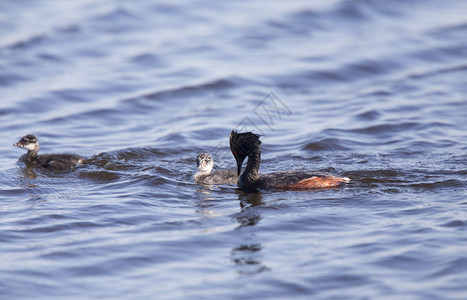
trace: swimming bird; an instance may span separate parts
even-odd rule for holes
[[[238,186],[244,188],[269,188],[287,190],[309,190],[331,188],[339,186],[349,182],[351,179],[344,177],[339,177],[331,175],[315,173],[308,171],[288,171],[265,174],[260,174],[259,169],[261,161],[261,145],[260,136],[251,132],[239,133],[233,129],[230,136],[230,149],[237,162]],[[243,162],[248,157],[247,166],[241,174],[241,170]]]
[[[218,170],[212,171],[214,166],[214,162],[211,156],[207,153],[202,153],[197,156],[196,162],[198,170],[198,172],[194,175],[194,179],[197,183],[202,184],[206,184],[210,185],[215,184],[227,184],[229,183],[234,184],[238,181],[238,176],[235,170]]]
[[[77,155],[71,154],[51,154],[37,155],[40,148],[38,140],[34,135],[28,134],[20,139],[17,143],[12,145],[29,150],[26,154],[22,155],[19,160],[29,165],[38,166],[51,169],[60,170],[65,170],[70,169],[75,166],[83,163],[83,158]]]

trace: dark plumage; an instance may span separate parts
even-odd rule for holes
[[[71,154],[51,154],[37,155],[40,148],[38,140],[34,135],[29,134],[21,138],[18,142],[13,145],[22,148],[29,150],[27,153],[21,156],[19,160],[29,165],[42,167],[51,169],[60,170],[66,170],[70,169],[75,166],[83,163],[83,158],[77,155]]]
[[[272,173],[263,175],[258,173],[261,161],[261,142],[258,135],[250,132],[243,133],[239,133],[232,131],[230,137],[230,148],[237,162],[238,186],[246,188],[269,188],[289,190],[309,190],[336,187],[350,181],[350,179],[324,174],[319,174],[307,171],[289,171]],[[248,157],[247,165],[241,176],[240,174],[243,161]]]

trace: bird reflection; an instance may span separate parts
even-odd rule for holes
[[[29,179],[35,179],[37,178],[37,174],[35,172],[33,167],[27,166],[23,168],[21,168],[21,177]]]
[[[237,268],[237,272],[241,275],[247,275],[249,276],[258,274],[271,269],[264,265],[261,253],[263,246],[259,243],[253,243],[251,244],[240,244],[231,250],[231,259]],[[255,226],[261,221],[262,217],[260,213],[262,204],[264,205],[261,192],[257,190],[251,190],[237,189],[236,193],[238,196],[241,211],[233,216],[239,225],[236,229],[238,230],[243,228]]]
[[[218,216],[221,214],[215,210],[216,204],[215,199],[212,194],[212,190],[216,187],[212,186],[199,186],[196,190],[192,197],[196,201],[196,205],[198,208],[196,211],[201,214],[205,217],[213,217]]]
[[[270,270],[270,269],[263,264],[261,252],[262,248],[262,244],[242,244],[237,247],[232,249],[231,254],[231,259],[232,261],[238,269],[237,272],[242,275],[254,275]]]
[[[247,189],[237,188],[236,192],[240,201],[240,205],[242,209],[263,205],[265,204],[262,200],[262,192],[256,189]]]
[[[236,192],[238,196],[241,210],[240,212],[235,214],[234,217],[240,225],[236,228],[238,229],[247,226],[253,226],[259,223],[262,218],[257,209],[252,209],[254,208],[263,205],[262,197],[261,192],[257,191],[253,192],[249,191],[248,193],[241,189],[237,189]]]

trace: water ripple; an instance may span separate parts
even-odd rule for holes
[[[82,297],[84,290],[90,298],[199,298],[218,299],[241,298],[344,298],[357,294],[359,298],[463,299],[466,292],[465,212],[467,129],[466,124],[465,1],[453,0],[442,6],[433,1],[413,1],[403,7],[399,1],[289,1],[287,5],[263,1],[158,3],[146,0],[128,2],[87,0],[76,2],[0,2],[0,66],[1,104],[0,217],[1,256],[0,283],[3,298]],[[217,168],[236,168],[236,163],[228,144],[231,129],[260,132],[263,146],[260,172],[307,169],[350,177],[352,182],[339,189],[303,192],[263,190],[248,194],[231,185],[200,186],[192,181],[198,153],[211,152]],[[27,132],[39,136],[42,153],[78,153],[87,160],[71,172],[59,172],[27,166],[17,160],[24,151],[11,145]]]

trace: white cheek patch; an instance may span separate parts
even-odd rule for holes
[[[207,163],[209,164],[201,165],[199,167],[199,171],[203,173],[210,173],[213,167],[213,164],[211,163]]]
[[[36,146],[35,144],[28,144],[26,145],[25,145],[22,147],[28,150],[34,150]]]
[[[204,167],[204,168],[206,172],[210,173],[214,165],[214,163],[211,159]]]

